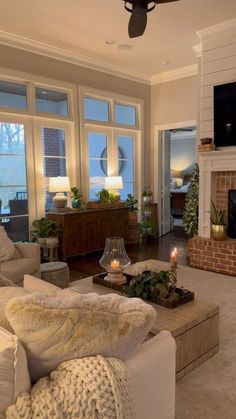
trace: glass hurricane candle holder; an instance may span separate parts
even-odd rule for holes
[[[116,283],[123,284],[127,282],[126,278],[123,274],[123,270],[131,263],[130,259],[127,254],[125,248],[124,239],[120,237],[107,237],[106,241],[103,255],[99,262],[102,267],[107,271],[107,275],[104,279],[108,280],[108,281]]]

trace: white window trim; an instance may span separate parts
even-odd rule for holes
[[[143,138],[144,121],[143,100],[138,99],[109,92],[82,86],[78,87],[80,117],[81,147],[80,162],[81,160],[81,179],[83,187],[83,194],[87,199],[89,195],[89,173],[88,160],[87,137],[88,131],[99,132],[105,132],[105,130],[112,130],[112,137],[117,136],[118,133],[122,134],[126,134],[131,136],[135,136],[136,142],[134,149],[134,181],[135,195],[140,202],[141,198],[143,171],[144,164],[141,158],[144,149]],[[109,123],[84,119],[84,110],[83,101],[84,97],[90,97],[99,100],[103,100],[109,103]],[[134,127],[129,125],[115,124],[112,122],[114,119],[113,109],[114,111],[113,103],[117,103],[136,107],[136,118],[137,126]],[[112,142],[114,145],[114,138],[112,138]],[[113,161],[113,168],[115,164]],[[117,166],[116,171],[119,170]],[[109,173],[111,176],[113,173]]]

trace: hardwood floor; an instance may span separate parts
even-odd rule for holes
[[[130,258],[132,263],[149,259],[157,259],[169,262],[171,251],[175,246],[178,250],[179,255],[178,260],[178,264],[187,265],[186,247],[187,245],[188,239],[184,232],[183,228],[179,227],[175,227],[174,230],[165,236],[159,238],[152,243],[146,242],[135,245],[127,245],[126,250]],[[93,275],[105,270],[99,265],[99,260],[101,257],[103,252],[97,252],[95,253],[68,259],[67,262],[70,269],[70,275],[71,281],[77,280],[81,278]]]

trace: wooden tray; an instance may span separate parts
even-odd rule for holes
[[[185,290],[181,288],[176,288],[175,291],[181,295],[179,299],[173,300],[169,297],[166,298],[158,297],[154,304],[157,304],[163,306],[163,307],[172,309],[193,300],[194,298],[194,292],[185,289]],[[105,273],[101,273],[94,276],[93,277],[93,283],[96,283],[104,286],[121,292],[127,294],[127,287],[133,276],[132,276],[128,274],[124,274],[124,275],[127,279],[127,283],[125,284],[119,284],[108,281],[104,279],[107,274],[106,271]],[[149,301],[153,303],[153,302],[149,300],[146,301]]]

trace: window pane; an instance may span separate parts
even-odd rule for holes
[[[89,163],[89,167],[90,199],[97,199],[96,192],[104,188],[105,180],[105,176],[107,176],[107,135],[103,133],[99,133],[89,132],[88,135],[88,149]]]
[[[89,158],[99,158],[100,160],[101,156],[105,158],[107,157],[106,152],[107,142],[107,138],[106,134],[102,133],[98,133],[90,132],[88,134],[88,144]]]
[[[118,135],[118,147],[119,169],[119,175],[121,175],[123,179],[124,186],[122,191],[121,189],[121,199],[125,200],[128,193],[134,194],[134,137],[128,136]]]
[[[63,92],[53,91],[47,89],[41,88],[37,88],[35,89],[36,93],[36,111],[39,112],[48,113],[57,115],[68,116],[68,101],[67,94]]]
[[[0,165],[1,169],[0,174],[0,224],[4,226],[5,230],[10,238],[14,241],[25,240],[29,240],[28,217],[28,200],[26,176],[25,148],[24,133],[24,126],[21,124],[0,123]]]
[[[26,90],[26,86],[24,85],[13,83],[8,82],[4,81],[0,81],[0,107],[5,108],[9,108],[26,109],[27,107]]]
[[[121,151],[121,156],[119,152],[119,158],[126,159],[133,159],[133,141],[134,141],[133,137],[127,136],[119,136],[118,139],[118,144],[119,148]]]
[[[131,106],[123,105],[119,104],[115,104],[115,123],[120,124],[134,126],[136,126],[136,108]]]
[[[65,176],[67,175],[66,158],[65,132],[65,130],[63,129],[49,128],[43,127],[41,131],[42,142],[43,152],[44,170],[44,174],[46,178],[46,190],[48,189],[48,185],[49,177]],[[46,211],[54,207],[52,199],[55,194],[53,193],[46,192],[46,202],[45,207]]]
[[[105,101],[88,98],[84,98],[84,118],[90,120],[100,121],[103,122],[108,122],[109,119],[108,102]]]

